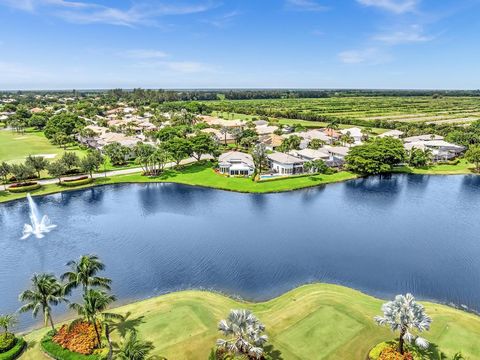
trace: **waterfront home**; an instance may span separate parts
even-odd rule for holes
[[[321,149],[323,149],[328,152],[331,156],[329,160],[328,165],[333,166],[342,166],[345,162],[345,158],[347,155],[350,149],[349,147],[333,146],[328,146],[328,145]]]
[[[255,167],[253,159],[251,155],[246,153],[235,151],[232,151],[221,154],[219,158],[219,170],[222,174],[226,174],[230,176],[250,176],[254,173]]]
[[[356,127],[354,127],[352,128],[344,129],[340,130],[340,133],[344,135],[348,135],[352,137],[354,140],[354,144],[358,144],[357,145],[362,143],[363,134],[361,129]]]
[[[291,175],[302,174],[304,171],[303,165],[306,161],[302,159],[292,155],[284,153],[279,152],[275,152],[267,155],[270,169],[275,173],[282,175]]]
[[[390,137],[398,139],[405,133],[399,130],[394,129],[381,134],[377,137],[383,138],[386,137]]]
[[[322,148],[317,150],[313,149],[310,149],[306,148],[308,149],[294,150],[290,151],[289,154],[297,157],[306,161],[322,160],[327,162],[330,159],[331,155],[328,151]]]
[[[432,153],[434,161],[447,161],[452,159],[460,155],[464,150],[465,152],[465,147],[450,143],[443,140],[430,140],[428,141],[418,141],[405,143],[404,146],[406,150],[411,150],[414,148],[422,150],[430,150]]]
[[[444,137],[440,136],[441,135],[429,134],[424,134],[426,135],[422,135],[409,137],[407,137],[402,140],[406,143],[416,142],[423,141],[440,140],[444,140]]]

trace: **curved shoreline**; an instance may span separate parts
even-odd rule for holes
[[[272,343],[276,349],[280,349],[286,358],[297,359],[288,352],[293,348],[290,343],[286,343],[282,333],[312,331],[311,326],[320,323],[326,328],[331,328],[332,334],[341,331],[348,335],[334,351],[341,358],[356,358],[357,352],[365,354],[368,349],[376,343],[390,339],[392,335],[389,330],[374,325],[373,317],[379,313],[384,300],[344,286],[324,283],[313,283],[297,287],[267,301],[256,302],[233,299],[227,295],[207,290],[185,290],[173,292],[115,307],[111,312],[131,314],[131,319],[141,319],[139,331],[157,344],[159,353],[170,358],[172,354],[187,355],[183,352],[193,343],[199,348],[193,353],[199,357],[180,357],[190,359],[205,358],[203,352],[208,353],[218,334],[216,324],[233,308],[247,308],[253,311],[266,325]],[[434,319],[432,331],[428,335],[429,339],[448,353],[462,350],[474,358],[480,355],[480,350],[474,347],[476,337],[480,331],[480,316],[447,306],[427,301],[421,301]],[[41,328],[27,333],[25,337],[29,342],[37,342],[49,328]],[[310,351],[316,349],[318,339],[301,337]],[[33,345],[22,359],[36,359],[37,345]],[[458,329],[459,325],[467,330],[460,335],[454,334],[448,329]],[[359,347],[351,347],[351,340],[362,345]],[[458,344],[452,341],[451,335],[458,338]],[[158,328],[159,324],[163,324],[167,329]],[[355,332],[349,332],[351,327],[357,328]],[[160,331],[147,332],[154,328]],[[446,341],[442,340],[445,336],[450,338]],[[302,356],[301,352],[292,355]],[[295,337],[288,341],[296,341]],[[471,347],[463,349],[467,344]],[[196,340],[191,342],[192,336]]]
[[[358,175],[344,171],[331,175],[313,174],[256,182],[248,178],[234,178],[224,177],[214,173],[210,166],[196,164],[185,167],[187,171],[191,169],[200,169],[201,175],[197,180],[194,175],[179,171],[170,171],[166,177],[146,177],[138,173],[95,178],[93,182],[82,186],[68,188],[57,184],[42,185],[41,189],[32,192],[31,196],[39,196],[91,188],[99,186],[119,184],[162,183],[182,184],[204,188],[248,194],[266,194],[288,192],[312,188],[354,180],[363,177]],[[454,171],[450,170],[440,171],[422,169],[413,171],[405,168],[398,168],[391,173],[383,175],[397,175],[401,174],[410,175],[439,176],[458,176],[479,175],[464,169]],[[26,198],[26,193],[10,193],[6,191],[0,191],[0,204]],[[208,170],[212,174],[207,174]]]

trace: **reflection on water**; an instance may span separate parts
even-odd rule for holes
[[[401,292],[411,291],[419,297],[466,306],[480,311],[480,223],[477,218],[480,208],[480,176],[438,176],[395,175],[387,177],[373,177],[299,191],[269,195],[235,193],[171,184],[112,185],[36,198],[39,209],[59,225],[59,230],[48,234],[45,238],[19,242],[21,229],[28,216],[28,206],[25,200],[0,205],[0,314],[18,309],[17,295],[26,288],[33,272],[53,272],[60,275],[65,269],[65,262],[86,253],[96,253],[107,263],[107,275],[114,280],[114,292],[121,299],[136,299],[185,288],[210,288],[257,300],[271,298],[300,284],[313,281],[328,281],[354,287],[377,296],[388,297]],[[23,326],[32,323],[29,315],[22,318]]]

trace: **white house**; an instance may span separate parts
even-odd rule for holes
[[[331,166],[342,166],[345,162],[345,158],[349,152],[350,148],[346,147],[334,146],[325,146],[323,149],[327,151],[331,156],[328,164]]]
[[[300,174],[304,172],[303,164],[307,161],[291,155],[284,153],[279,152],[275,152],[267,155],[269,162],[270,169],[274,172],[278,174],[285,175],[291,175]]]
[[[386,137],[390,137],[398,139],[405,133],[399,130],[394,129],[381,134],[377,137],[383,138]]]
[[[224,174],[228,174],[230,176],[249,176],[254,173],[255,167],[253,159],[251,155],[241,152],[233,151],[221,154],[219,158],[219,171]]]
[[[438,135],[432,134],[426,134],[424,135],[414,136],[405,138],[402,140],[406,143],[423,141],[440,140],[444,140],[444,137]]]
[[[450,143],[443,140],[430,140],[428,141],[418,141],[406,143],[405,142],[404,146],[406,150],[411,150],[415,148],[422,150],[429,149],[432,153],[434,161],[444,161],[452,159],[456,157],[465,151],[465,147]]]
[[[306,161],[322,160],[327,161],[329,160],[331,156],[328,151],[327,151],[323,149],[322,148],[317,150],[313,149],[310,149],[306,148],[308,149],[296,150],[292,150],[289,154],[297,157]]]
[[[363,134],[361,129],[356,127],[352,128],[351,128],[340,130],[340,133],[344,135],[349,135],[354,139],[354,143],[357,144],[357,145],[362,143]]]

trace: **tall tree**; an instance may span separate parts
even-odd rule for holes
[[[13,314],[8,314],[4,315],[0,315],[0,328],[2,328],[4,329],[4,333],[8,333],[10,328],[14,327],[17,323],[17,317]]]
[[[96,171],[98,172],[101,165],[104,161],[103,157],[99,151],[93,150],[95,151],[89,151],[85,157],[80,160],[80,167],[82,171],[87,172],[88,172],[91,178],[93,177],[93,172]]]
[[[68,302],[65,296],[64,287],[59,282],[53,274],[35,274],[31,280],[31,288],[21,293],[18,299],[22,302],[27,302],[18,311],[23,312],[32,311],[33,316],[37,317],[39,311],[42,311],[45,325],[49,322],[54,333],[56,332],[52,316],[52,305],[57,305],[62,302]]]
[[[103,313],[116,299],[114,295],[108,294],[106,292],[94,289],[88,289],[83,295],[83,304],[75,303],[70,304],[70,308],[77,311],[77,313],[94,326],[95,331],[98,343],[100,348],[102,343],[100,331],[98,324],[101,317],[105,318],[114,317],[116,314]]]
[[[67,170],[63,162],[60,159],[55,161],[51,162],[47,165],[47,170],[50,175],[58,179],[60,185],[61,181],[61,177],[66,174]]]
[[[65,152],[60,159],[67,171],[67,173],[70,172],[76,168],[80,165],[80,160],[78,156],[75,152]]]
[[[98,256],[94,255],[83,255],[77,260],[70,261],[66,264],[71,270],[66,272],[60,278],[67,281],[66,289],[68,293],[70,291],[74,288],[82,287],[84,295],[92,287],[101,287],[106,289],[110,289],[111,279],[97,276],[99,272],[104,270],[105,266]]]
[[[10,172],[12,173],[16,180],[17,181],[22,183],[29,179],[33,178],[35,175],[35,170],[31,167],[24,164],[12,164],[10,168]]]
[[[423,332],[429,330],[432,320],[426,313],[424,307],[416,302],[414,296],[409,293],[405,295],[397,295],[394,300],[386,303],[382,305],[383,316],[376,316],[375,320],[378,325],[385,326],[389,326],[393,332],[399,332],[399,345],[398,350],[403,356],[404,352],[404,342],[410,343],[414,341],[417,346],[425,349],[429,347],[428,341],[420,337],[415,335],[414,331]]]
[[[191,148],[193,152],[193,156],[199,161],[202,155],[209,154],[213,156],[217,155],[218,149],[218,144],[210,134],[200,132],[190,138]]]
[[[258,143],[253,150],[252,155],[254,161],[255,167],[255,172],[259,174],[261,174],[263,168],[267,166],[267,157],[266,148],[264,144],[262,143]]]
[[[5,184],[8,182],[8,176],[11,172],[11,166],[7,163],[5,161],[0,164],[0,176],[2,177],[4,185]]]
[[[182,160],[192,155],[192,149],[190,141],[186,139],[177,137],[164,142],[162,145],[166,151],[170,154],[170,156],[175,162],[177,166],[179,165]]]
[[[465,158],[470,162],[475,164],[475,169],[478,173],[480,170],[480,146],[478,145],[471,145],[465,154]]]
[[[34,169],[37,174],[38,178],[40,178],[40,175],[41,171],[45,170],[48,164],[48,162],[44,157],[40,156],[35,156],[29,155],[26,159],[25,165],[30,167]]]

